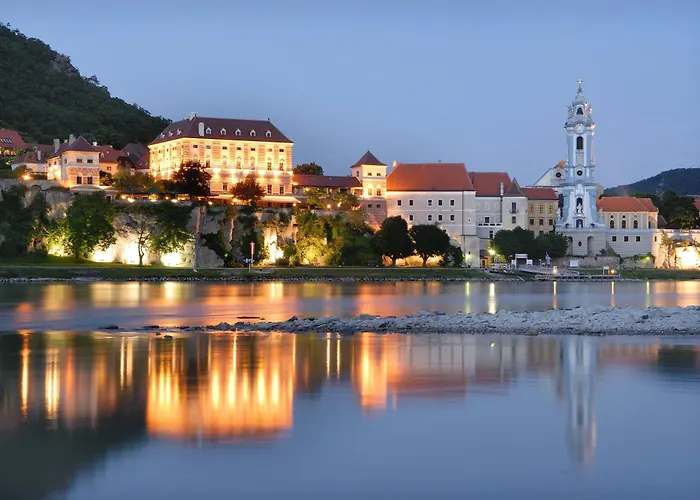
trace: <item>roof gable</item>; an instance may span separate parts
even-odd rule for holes
[[[195,138],[219,140],[235,140],[259,142],[267,142],[292,143],[283,133],[268,120],[253,120],[217,118],[193,116],[193,117],[169,124],[150,144],[156,144],[180,138]],[[203,134],[199,133],[202,128]]]
[[[553,188],[543,187],[529,187],[525,188],[521,188],[522,191],[529,200],[545,200],[554,201],[558,200],[558,196]]]
[[[363,165],[378,166],[388,166],[379,160],[368,150],[355,164],[349,168],[358,167]]]
[[[64,152],[70,151],[75,152],[91,152],[95,153],[98,152],[95,147],[93,147],[84,137],[80,136],[71,143],[70,142]]]
[[[512,196],[512,197],[516,196],[525,197],[525,195],[521,189],[515,177],[506,191],[504,196]],[[499,188],[500,190],[500,185]]]
[[[433,163],[405,164],[397,163],[391,172],[386,178],[388,191],[444,191],[448,192],[463,191],[474,191],[474,186],[470,180],[464,163]]]

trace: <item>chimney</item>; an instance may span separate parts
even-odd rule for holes
[[[195,112],[191,112],[186,115],[185,119],[191,121],[197,116]]]
[[[98,145],[97,141],[93,141],[92,145],[95,146],[97,146]]]
[[[41,161],[42,157],[42,153],[40,149],[38,150],[37,151],[37,160],[40,161]]]
[[[75,140],[75,136],[72,134],[69,135],[68,144],[71,145]]]
[[[203,122],[199,122],[198,126],[198,130],[199,136],[204,136],[205,129],[204,124]]]
[[[53,140],[53,144],[54,152],[57,152],[60,146],[60,139],[56,138]]]
[[[504,195],[504,183],[502,182],[501,181],[499,189],[500,197],[503,197]]]

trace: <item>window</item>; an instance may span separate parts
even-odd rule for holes
[[[455,221],[455,215],[453,214],[451,215],[450,216],[450,221],[453,222]]]
[[[412,214],[409,214],[408,216],[410,222],[411,220],[411,223],[414,219]]]
[[[627,242],[629,241],[629,236],[624,236],[624,241]]]
[[[576,114],[579,115],[583,115],[583,108],[579,107],[577,110]]]
[[[76,179],[76,184],[82,184],[82,176],[77,176]]]
[[[654,242],[657,242],[657,236],[654,236]]]
[[[381,176],[382,175],[379,171],[378,173],[377,171],[376,176]]]
[[[534,218],[530,218],[529,220],[529,224],[532,225],[536,224],[535,223],[535,222]]]
[[[367,190],[367,194],[368,196],[372,196],[373,194],[373,190],[372,188],[368,188]]]
[[[409,206],[413,206],[414,204],[414,200],[410,199],[412,200],[409,200]]]
[[[228,183],[222,183],[222,190],[226,192],[227,190],[228,192]]]
[[[376,194],[377,196],[381,196],[382,194],[382,193],[381,189],[376,189]]]
[[[250,169],[255,169],[255,159],[251,157],[249,160],[250,162]]]
[[[236,148],[237,151],[241,151],[243,149],[239,146],[237,147]]]
[[[428,215],[427,218],[428,222],[432,222],[432,215]]]
[[[356,177],[359,177],[359,171],[356,171]]]
[[[369,172],[368,171],[367,176],[372,176],[372,174],[373,173]]]
[[[272,170],[272,160],[270,159],[268,159],[267,164],[267,170],[270,171]]]
[[[636,242],[640,242],[641,241],[641,237],[640,236],[636,236]]]
[[[548,207],[548,214],[552,214],[553,212],[553,207],[554,206],[550,205]]]
[[[433,203],[432,200],[427,200],[427,204],[429,207],[432,206]]]
[[[512,202],[511,205],[511,213],[516,213],[517,211],[517,204],[516,202]]]
[[[400,206],[398,207],[402,206],[402,202],[401,200],[397,200],[397,206]]]
[[[615,224],[614,219],[610,219],[609,223],[609,227],[610,229],[614,229],[615,228]]]
[[[623,219],[621,222],[621,227],[622,229],[626,229],[627,227],[627,221]]]
[[[284,149],[279,149],[279,152],[282,153],[284,152]]]
[[[538,225],[540,226],[544,226],[544,220],[543,218],[539,218],[538,221]]]
[[[79,163],[83,163],[83,159],[81,158],[77,158],[76,162]]]
[[[493,239],[494,232],[492,231],[494,230],[490,230],[489,233],[489,239]]]
[[[113,169],[111,168],[113,167],[109,166],[105,168],[108,170],[106,171],[110,171]]]
[[[512,216],[511,220],[512,224],[516,224],[516,216]]]
[[[534,204],[530,203],[529,206],[529,211],[530,213],[534,213]]]
[[[273,186],[269,184],[267,186],[267,194],[272,194],[273,192]]]
[[[87,159],[87,163],[89,164],[93,164],[95,162],[91,159]]]
[[[220,131],[220,135],[225,136],[226,136],[227,132],[225,128],[222,128]]]
[[[579,150],[583,150],[583,137],[579,136],[576,140],[576,149]]]
[[[251,130],[250,132],[250,136],[253,137],[257,136],[256,135],[256,134],[255,130]]]
[[[211,135],[211,128],[207,127],[205,131],[206,135]]]
[[[450,200],[450,206],[454,206],[455,204],[455,200],[451,199],[453,200]]]
[[[265,136],[266,134],[266,137],[270,138],[272,136],[271,131],[267,130]]]
[[[236,162],[236,167],[237,169],[241,169],[242,163],[242,161],[240,157],[237,157]]]
[[[193,145],[192,146],[193,149],[198,149],[198,145],[195,144]]]
[[[238,129],[235,131],[235,135],[237,136],[241,136],[241,132],[240,129]]]
[[[442,206],[443,204],[443,200],[438,200],[438,206]]]
[[[284,171],[284,162],[282,159],[279,163],[279,169],[280,171]]]
[[[256,148],[255,147],[251,147],[250,150],[251,152],[255,152],[256,150]]]
[[[633,229],[638,229],[639,227],[639,225],[638,220],[634,220],[633,223]]]
[[[222,146],[222,150],[226,150],[229,148],[226,146]]]
[[[87,179],[87,183],[88,185],[92,185],[93,183],[93,178],[92,176],[88,176]]]
[[[211,146],[210,145],[206,145],[205,148],[206,150],[210,150],[211,148]]]
[[[545,213],[544,212],[544,205],[540,204],[538,207],[538,212],[541,214]]]
[[[372,208],[372,204],[368,204],[367,207],[368,208]]]
[[[613,241],[611,242],[616,242],[617,240],[617,236],[612,236],[611,240]]]
[[[554,224],[554,219],[548,219],[549,226],[553,226],[552,227],[556,224]]]
[[[279,187],[279,193],[280,195],[284,195],[285,193],[285,186],[282,184],[280,184]]]
[[[484,222],[485,224],[489,224],[490,222],[490,218],[489,216],[485,216],[484,218]]]
[[[443,221],[443,217],[440,213],[438,216],[438,221],[441,222]]]

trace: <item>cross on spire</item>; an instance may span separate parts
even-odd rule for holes
[[[582,92],[582,86],[583,80],[579,77],[577,81],[578,85],[578,92]]]

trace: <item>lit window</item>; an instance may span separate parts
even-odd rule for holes
[[[228,183],[222,183],[222,190],[224,191],[228,191]]]
[[[285,186],[282,184],[280,184],[279,187],[279,193],[280,195],[284,195],[285,193]]]
[[[242,163],[242,161],[240,157],[237,157],[236,162],[236,167],[237,169],[241,169]]]
[[[373,191],[372,188],[368,188],[367,190],[367,194],[368,196],[372,196],[373,195]]]
[[[273,186],[268,184],[267,187],[267,194],[272,194],[273,192]]]
[[[383,195],[382,194],[382,193],[381,189],[377,189],[376,191],[376,195],[379,196]]]

